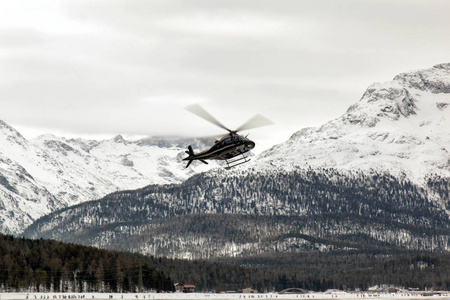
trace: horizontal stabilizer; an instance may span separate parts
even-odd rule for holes
[[[190,164],[191,164],[193,160],[189,160],[189,161],[186,166],[186,168],[188,168]]]

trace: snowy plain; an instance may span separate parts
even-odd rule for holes
[[[257,299],[283,299],[287,300],[302,299],[440,299],[445,300],[450,299],[450,292],[446,291],[430,292],[425,292],[421,291],[415,292],[399,292],[395,293],[373,292],[348,292],[339,291],[335,292],[292,294],[264,293],[247,294],[237,293],[142,293],[0,293],[0,300],[15,300],[74,299],[94,299],[98,300],[109,299],[124,299],[145,300],[149,299],[174,300],[192,299],[205,300],[212,299],[210,300]]]

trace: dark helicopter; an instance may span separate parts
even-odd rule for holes
[[[206,164],[208,164],[205,160],[226,160],[227,165],[224,169],[229,169],[238,165],[248,162],[250,159],[243,154],[255,148],[255,143],[246,137],[245,137],[236,133],[239,131],[246,130],[273,124],[273,122],[266,118],[260,115],[255,116],[239,127],[235,130],[230,130],[211,115],[198,104],[194,104],[185,108],[189,111],[204,119],[229,132],[227,135],[216,141],[214,145],[208,150],[195,154],[191,146],[188,147],[188,151],[185,151],[189,156],[183,159],[184,161],[188,161],[186,168],[195,160],[198,160]]]

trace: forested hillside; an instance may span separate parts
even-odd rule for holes
[[[343,173],[333,169],[299,169],[293,172],[258,173],[254,172],[238,173],[231,177],[229,173],[199,174],[178,185],[151,185],[139,190],[114,193],[100,200],[81,204],[43,217],[24,232],[25,236],[50,238],[114,249],[137,251],[148,254],[182,258],[199,258],[252,255],[267,252],[293,252],[329,249],[362,249],[369,245],[421,250],[446,251],[450,250],[449,217],[446,211],[448,196],[444,181],[429,184],[426,188],[419,187],[406,180],[396,178],[387,174],[348,172]]]
[[[9,292],[18,291],[57,292],[115,292],[160,291],[174,291],[173,281],[163,272],[157,269],[157,261],[150,257],[117,252],[111,252],[95,248],[46,240],[38,240],[20,239],[0,234],[0,290]]]
[[[450,288],[450,254],[409,251],[394,251],[375,246],[359,251],[337,250],[321,252],[264,254],[257,257],[253,256],[223,259],[223,263],[204,260],[186,260],[148,257],[141,255],[119,252],[110,252],[89,247],[46,240],[32,240],[0,235],[0,290],[8,292],[20,291],[25,292],[120,292],[157,291],[173,291],[173,282],[195,285],[197,291],[212,292],[235,291],[244,287],[252,287],[261,292],[280,291],[287,288],[296,287],[316,291],[324,291],[331,288],[347,289],[352,290],[359,289],[364,290],[371,286],[385,284],[394,284],[398,286],[446,290]]]
[[[321,291],[328,289],[357,290],[366,290],[372,286],[392,285],[405,288],[412,287],[421,289],[450,290],[450,253],[442,253],[421,252],[405,250],[393,250],[370,248],[362,251],[337,251],[323,252],[319,251],[296,254],[289,253],[267,254],[256,257],[230,258],[225,261],[252,266],[266,266],[259,271],[275,271],[279,276],[275,286],[276,291],[291,287],[297,287],[310,290]]]

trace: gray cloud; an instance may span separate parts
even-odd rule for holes
[[[2,9],[14,15],[0,21],[0,97],[2,104],[0,119],[23,128],[30,128],[78,134],[146,134],[150,135],[173,134],[210,134],[218,131],[182,109],[191,101],[200,102],[231,127],[238,126],[256,113],[263,113],[278,123],[270,129],[257,129],[254,134],[257,138],[266,139],[268,134],[274,136],[271,141],[280,142],[302,127],[319,125],[338,116],[361,97],[366,87],[376,81],[387,81],[398,73],[450,61],[449,19],[446,13],[450,7],[449,1],[260,1],[67,1],[51,1],[10,3]]]

